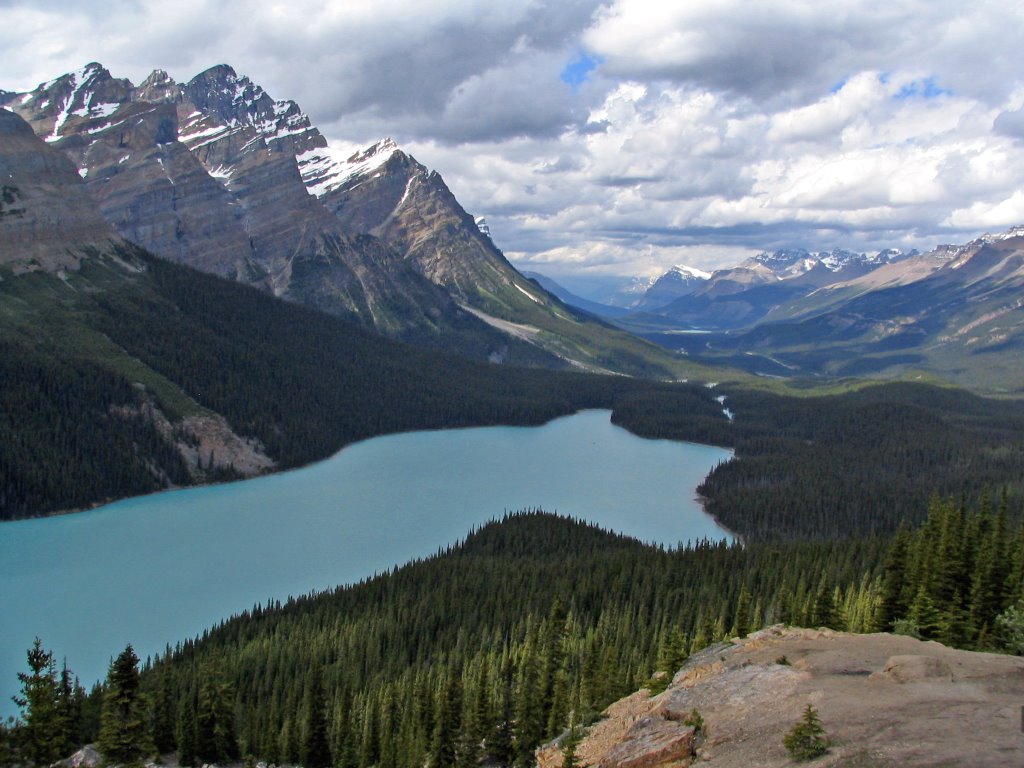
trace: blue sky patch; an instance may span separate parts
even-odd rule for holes
[[[585,52],[581,52],[565,66],[560,75],[561,80],[571,86],[575,90],[590,79],[590,75],[604,60],[600,57],[590,55]]]
[[[898,93],[893,96],[898,100],[904,100],[912,98],[933,99],[943,95],[950,94],[950,91],[939,86],[934,76],[929,77],[914,81],[902,87]]]

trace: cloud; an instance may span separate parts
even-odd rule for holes
[[[518,260],[557,273],[652,274],[680,261],[709,269],[754,251],[786,246],[872,250],[890,246],[925,247],[1017,221],[1024,182],[1024,75],[1019,66],[1019,41],[1024,38],[1024,5],[986,0],[963,4],[944,0],[840,0],[836,2],[720,0],[656,4],[645,0],[430,0],[213,2],[209,0],[0,0],[0,88],[27,88],[94,59],[137,82],[158,66],[182,81],[213,64],[225,61],[281,99],[295,99],[332,142],[353,147],[391,134],[422,162],[440,172],[468,211],[487,217],[497,243]]]
[[[999,97],[1018,77],[1018,43],[1024,30],[1024,9],[1017,5],[987,0],[965,4],[946,0],[906,0],[884,3],[863,0],[750,2],[746,0],[705,0],[699,3],[652,4],[643,0],[617,0],[602,9],[582,40],[591,52],[604,58],[604,72],[634,80],[665,80],[696,85],[762,100],[806,102],[855,73],[868,70],[884,71],[918,65],[934,77],[931,82],[964,94]]]
[[[1002,112],[994,120],[993,127],[996,133],[1014,138],[1020,140],[1024,140],[1024,108]]]

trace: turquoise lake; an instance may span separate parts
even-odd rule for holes
[[[16,713],[10,697],[18,692],[17,673],[26,669],[25,654],[36,635],[88,685],[105,676],[110,659],[131,642],[142,659],[252,605],[357,581],[461,540],[472,528],[511,511],[534,507],[578,517],[647,541],[673,545],[690,540],[731,538],[702,511],[694,489],[714,466],[731,458],[730,450],[698,444],[641,439],[611,424],[609,411],[586,411],[536,427],[501,427],[407,433],[376,438],[347,447],[329,459],[301,469],[235,483],[175,491],[124,500],[84,513],[0,524],[0,715]]]

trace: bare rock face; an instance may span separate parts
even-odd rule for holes
[[[890,767],[952,765],[993,766],[1019,765],[1024,743],[1021,727],[1021,703],[1024,699],[1024,658],[954,650],[936,643],[885,634],[858,635],[778,626],[757,632],[747,638],[711,647],[690,658],[665,692],[651,698],[643,691],[609,706],[606,718],[593,726],[577,748],[580,766],[642,765],[647,766],[684,766],[688,758],[678,756],[686,741],[673,742],[684,730],[679,721],[696,708],[704,720],[703,742],[696,745],[694,762],[718,766],[785,766],[793,764],[781,741],[809,703],[816,708],[831,744],[829,753],[813,763],[820,766],[863,765]],[[555,768],[561,752],[552,747],[537,754],[541,768]]]
[[[438,173],[429,170],[401,150],[391,140],[385,140],[349,158],[345,163],[350,171],[332,181],[316,174],[317,163],[323,164],[322,156],[315,152],[299,160],[305,167],[304,176],[325,203],[350,230],[378,236],[432,282],[445,287],[461,300],[472,300],[482,292],[497,294],[512,290],[516,273],[490,239],[458,202]]]
[[[907,683],[923,681],[953,682],[953,674],[948,664],[940,658],[930,656],[908,655],[892,656],[887,662],[883,670],[872,676],[881,679],[886,679],[899,683]]]
[[[637,721],[628,731],[624,740],[608,751],[598,764],[599,768],[653,768],[676,762],[688,762],[693,755],[695,738],[694,728],[662,717],[654,716],[646,716]]]
[[[63,269],[75,269],[90,249],[104,250],[120,239],[112,226],[100,215],[72,164],[64,154],[44,144],[25,121],[10,111],[0,109],[0,263],[11,267],[16,273],[38,270],[57,272]]]
[[[91,745],[86,745],[68,758],[59,762],[57,765],[67,768],[97,768],[103,764],[103,759],[101,754]]]

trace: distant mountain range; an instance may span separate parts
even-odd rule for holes
[[[226,65],[215,66],[180,84],[158,69],[137,86],[92,63],[21,93],[2,92],[0,103],[26,120],[37,135],[72,159],[89,195],[121,236],[162,257],[260,288],[278,296],[358,321],[381,332],[420,345],[452,350],[477,359],[675,378],[687,371],[686,363],[647,342],[579,314],[516,271],[477,222],[463,209],[441,178],[386,139],[356,154],[336,152],[294,102],[274,100],[259,86]]]
[[[760,253],[734,268],[708,273],[677,266],[658,279],[625,315],[615,316],[614,323],[705,362],[727,363],[762,374],[788,376],[914,376],[933,374],[966,386],[998,393],[1024,393],[1024,227],[1015,227],[999,235],[984,235],[964,245],[944,245],[926,253],[889,249],[872,255],[842,250],[814,253],[799,249]]]

